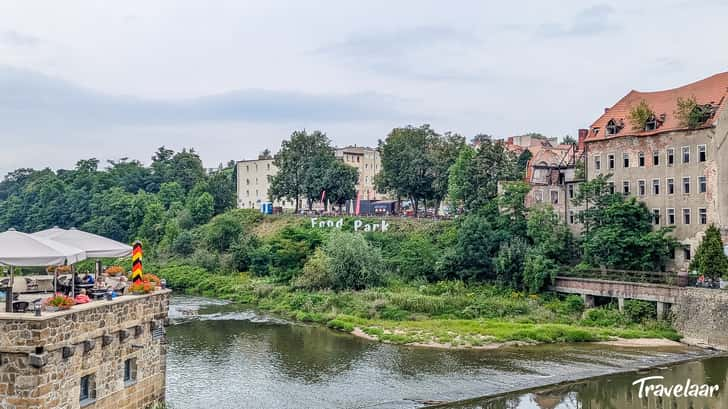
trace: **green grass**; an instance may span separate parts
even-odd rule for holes
[[[403,344],[416,342],[447,344],[457,346],[477,346],[493,343],[516,341],[534,343],[581,342],[609,340],[615,338],[664,338],[676,340],[680,337],[667,323],[648,320],[633,322],[625,315],[611,308],[590,309],[584,312],[581,300],[572,296],[562,300],[551,294],[525,296],[521,293],[488,285],[464,285],[458,282],[444,282],[423,285],[393,284],[388,287],[355,292],[303,291],[244,274],[214,275],[200,268],[187,266],[169,266],[159,269],[160,276],[164,277],[170,287],[190,293],[225,299],[239,303],[249,304],[300,321],[319,323],[340,331],[350,332],[357,327],[367,334],[385,342]]]

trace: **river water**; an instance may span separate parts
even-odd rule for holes
[[[549,345],[491,350],[441,350],[389,345],[364,340],[317,326],[290,322],[243,307],[201,298],[175,297],[169,310],[172,323],[167,329],[168,351],[167,397],[173,409],[304,408],[420,408],[426,403],[448,402],[447,408],[541,409],[728,408],[725,390],[728,373],[728,358],[712,357],[705,351],[681,347],[654,349],[619,348],[591,345]],[[664,375],[664,384],[684,384],[688,377],[694,383],[720,384],[720,391],[714,398],[638,398],[638,388],[631,383],[643,376]],[[543,386],[597,376],[611,374],[605,378],[545,388]],[[663,366],[649,371],[622,373],[648,366]],[[464,400],[503,393],[499,397],[460,402]],[[672,362],[702,358],[702,360],[668,366]],[[507,393],[537,387],[527,392]]]

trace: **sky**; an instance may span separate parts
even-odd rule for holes
[[[72,168],[78,159],[95,157],[103,161],[129,157],[147,163],[159,145],[174,149],[195,148],[208,168],[232,160],[252,159],[266,147],[275,152],[293,130],[324,130],[335,145],[375,145],[395,127],[428,123],[438,132],[453,131],[469,138],[483,132],[500,138],[534,131],[561,138],[591,124],[601,113],[632,89],[647,91],[676,87],[728,69],[728,2],[724,0],[605,1],[390,1],[244,1],[126,0],[122,2],[0,0],[0,175],[19,167]]]

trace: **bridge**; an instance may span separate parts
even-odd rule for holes
[[[549,290],[561,293],[582,295],[586,307],[593,307],[595,303],[595,297],[617,298],[619,310],[623,312],[625,299],[631,299],[656,302],[658,319],[663,319],[670,306],[677,303],[688,280],[678,283],[678,275],[674,273],[618,270],[589,270],[577,273],[560,275],[556,277]]]

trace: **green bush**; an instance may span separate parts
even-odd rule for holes
[[[252,265],[252,258],[260,244],[260,243],[256,236],[249,234],[241,234],[235,242],[230,247],[230,252],[232,259],[233,268],[238,271],[248,271]]]
[[[588,326],[606,327],[623,326],[626,322],[625,316],[617,310],[612,308],[595,308],[587,310],[581,323]]]
[[[406,280],[414,280],[419,279],[434,280],[435,266],[439,257],[439,251],[429,238],[420,233],[416,233],[407,236],[401,243],[397,253],[392,256],[389,263],[398,274]]]
[[[173,241],[171,250],[176,254],[184,256],[188,256],[192,254],[195,250],[193,234],[187,230],[183,230]]]
[[[523,281],[525,289],[533,293],[541,291],[544,287],[552,282],[558,273],[558,266],[555,261],[543,254],[542,249],[538,247],[529,249],[526,255],[524,263]]]
[[[314,251],[319,246],[323,243],[326,237],[325,233],[318,229],[312,229],[309,227],[293,227],[289,226],[282,230],[269,241],[270,269],[270,273],[280,282],[288,282],[300,273],[307,259]]]
[[[213,272],[217,272],[220,271],[221,265],[220,260],[220,256],[207,250],[203,249],[198,249],[192,254],[191,258],[194,265],[201,267],[206,270]]]
[[[323,252],[328,259],[329,272],[333,281],[333,288],[337,290],[350,289],[358,290],[382,284],[384,264],[380,250],[366,241],[361,234],[337,231],[332,233],[323,248]]]
[[[625,300],[624,305],[624,314],[632,323],[642,323],[648,320],[656,319],[657,314],[656,310],[656,306],[653,302],[638,300]]]
[[[310,289],[310,290],[331,288],[333,285],[333,278],[330,272],[329,261],[328,257],[323,252],[320,248],[315,251],[313,256],[308,260],[304,266],[302,273],[292,281],[292,287],[297,288]]]

